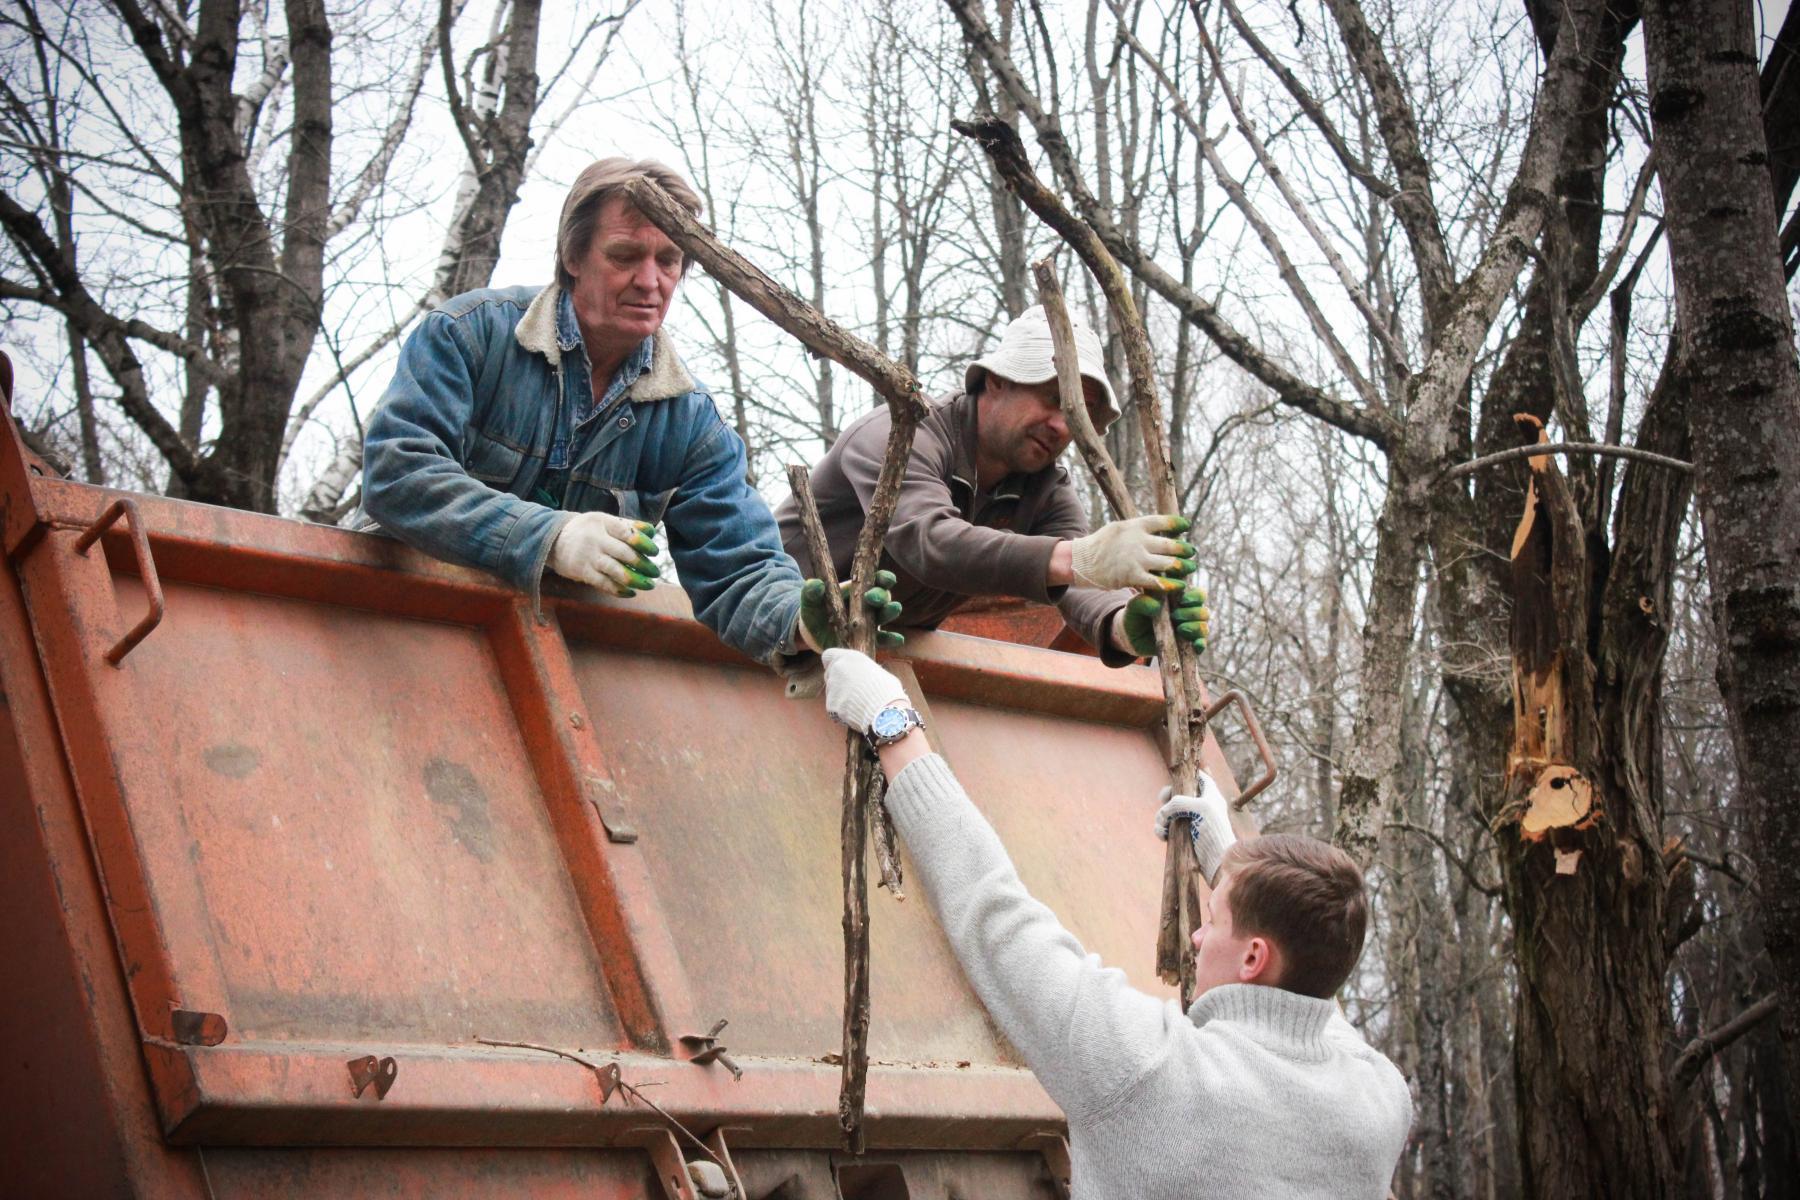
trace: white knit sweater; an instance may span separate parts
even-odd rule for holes
[[[977,994],[1069,1120],[1074,1200],[1192,1200],[1199,1197],[1385,1197],[1412,1120],[1409,1090],[1399,1071],[1344,1020],[1335,1003],[1265,986],[1231,985],[1210,989],[1184,1015],[1175,1000],[1159,1000],[1131,988],[1121,971],[1101,966],[1022,885],[1002,845],[940,757],[931,754],[906,766],[891,783],[886,802],[914,860],[916,876]]]

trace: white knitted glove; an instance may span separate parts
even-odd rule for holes
[[[1212,779],[1204,771],[1198,775],[1201,792],[1199,797],[1172,794],[1172,788],[1165,787],[1159,798],[1162,802],[1154,822],[1158,837],[1167,840],[1172,821],[1180,817],[1191,817],[1190,828],[1199,865],[1209,887],[1215,885],[1221,860],[1225,853],[1237,840],[1230,823],[1228,802]]]
[[[896,677],[861,652],[840,648],[829,648],[823,654],[827,711],[834,719],[861,733],[866,733],[875,715],[886,708],[911,705],[910,698]]]
[[[649,536],[653,525],[600,512],[588,512],[575,515],[560,528],[551,547],[547,565],[557,574],[624,598],[650,589],[659,572],[652,560],[658,549]]]
[[[1194,572],[1194,548],[1164,534],[1185,532],[1191,525],[1184,517],[1162,514],[1150,515],[1113,521],[1090,534],[1072,541],[1072,568],[1076,581],[1100,589],[1136,588],[1160,593],[1180,588],[1180,577]]]

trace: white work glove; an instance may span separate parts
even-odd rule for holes
[[[1160,593],[1180,589],[1182,578],[1193,573],[1196,567],[1194,547],[1164,534],[1178,534],[1190,529],[1191,522],[1177,515],[1155,514],[1114,521],[1071,543],[1073,575],[1079,583],[1105,590],[1132,588]]]
[[[652,560],[658,549],[650,537],[653,525],[601,512],[584,512],[563,523],[551,547],[547,565],[559,575],[627,599],[639,591],[649,591],[660,572]]]
[[[1155,826],[1158,837],[1167,841],[1172,821],[1180,817],[1188,817],[1198,863],[1209,888],[1216,883],[1220,862],[1225,853],[1237,840],[1230,823],[1228,802],[1213,780],[1204,772],[1199,772],[1200,796],[1172,794],[1173,789],[1165,786],[1159,798],[1162,802],[1156,816]]]
[[[840,648],[829,648],[823,654],[827,711],[834,719],[860,733],[866,733],[875,715],[888,707],[911,706],[911,700],[898,679],[861,652]]]

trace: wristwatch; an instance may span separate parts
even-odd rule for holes
[[[895,705],[885,708],[875,714],[865,735],[871,746],[878,749],[898,742],[913,729],[923,729],[926,725],[921,715],[912,707]]]

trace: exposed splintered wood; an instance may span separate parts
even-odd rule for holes
[[[1599,813],[1594,801],[1592,784],[1572,767],[1562,764],[1550,764],[1537,770],[1536,779],[1526,797],[1527,807],[1520,819],[1520,835],[1529,841],[1542,841],[1554,828],[1588,829],[1598,821]]]
[[[1601,817],[1593,786],[1572,763],[1575,751],[1567,691],[1570,683],[1565,646],[1570,633],[1556,597],[1570,594],[1557,588],[1558,524],[1544,508],[1551,491],[1561,500],[1562,482],[1547,451],[1526,459],[1530,472],[1523,509],[1512,543],[1512,685],[1514,705],[1514,733],[1507,763],[1507,779],[1515,797],[1500,816],[1517,821],[1522,839],[1542,842],[1556,829],[1587,830]],[[1516,414],[1515,420],[1547,447],[1542,420],[1531,414]],[[1558,847],[1557,872],[1565,875],[1577,869],[1579,851]]]

